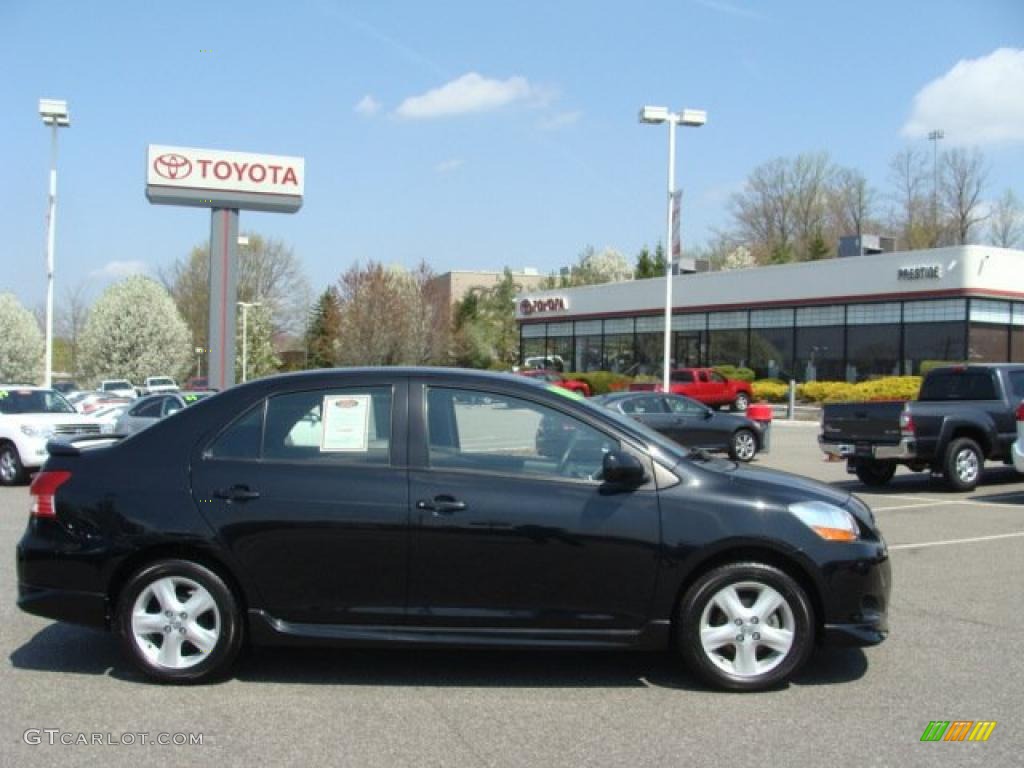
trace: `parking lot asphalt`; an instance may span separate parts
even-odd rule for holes
[[[815,444],[816,425],[775,425],[771,451],[756,463],[807,475],[859,494],[875,511],[890,546],[894,572],[890,638],[876,649],[820,649],[790,686],[754,695],[712,692],[691,679],[671,654],[459,651],[258,650],[246,658],[230,681],[205,687],[169,687],[145,683],[122,659],[116,641],[107,634],[24,615],[15,606],[14,548],[29,514],[27,489],[0,489],[0,595],[0,642],[6,663],[0,669],[0,766],[70,765],[83,766],[143,765],[149,762],[260,766],[296,765],[391,766],[721,766],[773,764],[807,766],[1016,766],[1024,764],[1024,478],[1005,467],[989,464],[983,484],[972,493],[952,494],[927,477],[902,470],[883,492],[867,492],[838,464],[825,463]],[[201,733],[202,746],[74,745],[24,743],[27,729],[53,729],[76,734]],[[998,722],[987,743],[920,743],[923,731],[931,720],[993,720]]]

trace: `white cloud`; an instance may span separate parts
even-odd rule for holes
[[[448,173],[458,169],[464,164],[464,160],[457,158],[450,158],[439,163],[435,166],[435,170],[439,173]]]
[[[131,260],[121,261],[115,260],[107,263],[101,268],[90,273],[90,277],[111,280],[119,280],[132,275],[148,273],[148,266],[145,262],[138,260]]]
[[[371,116],[377,113],[380,109],[382,105],[368,93],[354,107],[354,111],[359,114],[366,116]]]
[[[407,119],[427,119],[494,110],[514,103],[535,100],[544,96],[522,76],[514,76],[504,80],[486,78],[473,71],[420,95],[406,98],[396,110],[396,116]]]
[[[539,127],[544,130],[557,130],[564,127],[570,126],[578,122],[582,116],[582,112],[578,110],[555,113],[543,119],[539,122]]]
[[[982,58],[961,60],[947,73],[926,85],[915,95],[910,117],[901,129],[904,136],[916,138],[925,136],[931,130],[942,129],[950,144],[987,144],[1003,142],[1024,141],[1024,49],[1001,48]]]

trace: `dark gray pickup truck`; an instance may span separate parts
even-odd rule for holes
[[[834,404],[824,406],[819,444],[827,455],[847,459],[847,470],[868,486],[882,486],[891,480],[898,464],[944,477],[951,489],[968,492],[979,483],[985,459],[1011,463],[1011,447],[1016,437],[1016,409],[1024,399],[1024,364],[993,364],[953,366],[934,369],[925,376],[917,400],[906,402],[878,402]]]

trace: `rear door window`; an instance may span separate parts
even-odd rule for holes
[[[141,403],[133,408],[129,415],[134,417],[147,418],[160,418],[163,405],[168,398],[160,397]]]
[[[1013,371],[1009,373],[1009,379],[1011,392],[1013,397],[1019,399],[1024,399],[1024,370],[1019,371]]]

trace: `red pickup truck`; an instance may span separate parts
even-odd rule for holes
[[[525,376],[557,386],[579,394],[585,397],[589,397],[591,393],[589,386],[586,382],[579,380],[566,378],[556,371],[540,369],[519,370],[519,374]]]
[[[752,400],[752,388],[749,382],[728,379],[709,368],[681,368],[670,371],[670,393],[683,395],[713,407],[728,405],[735,411],[745,411]],[[663,391],[662,383],[635,383],[630,386],[631,390],[639,391],[644,390]]]

